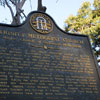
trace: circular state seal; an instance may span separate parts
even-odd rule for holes
[[[34,13],[30,18],[30,24],[31,26],[34,30],[43,34],[46,34],[51,32],[53,28],[53,25],[51,20],[47,15],[40,13]]]

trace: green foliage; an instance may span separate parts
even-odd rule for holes
[[[95,10],[99,10],[100,8],[100,0],[94,0],[94,3],[93,3]]]
[[[91,39],[91,43],[94,51],[97,57],[100,58],[100,0],[94,0],[93,7],[94,5],[94,7],[92,10],[90,2],[85,1],[79,9],[76,16],[72,15],[71,14],[65,22],[66,24],[65,31],[68,32],[83,34],[89,35],[89,36]],[[97,61],[100,62],[100,60]]]

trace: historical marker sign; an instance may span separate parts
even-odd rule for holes
[[[23,24],[19,26],[13,26],[0,24],[0,100],[100,100],[100,82],[97,69],[96,64],[91,48],[88,37],[84,35],[80,35],[70,34],[64,32],[58,28],[51,17],[44,13],[37,12],[33,12],[28,16],[27,21]]]

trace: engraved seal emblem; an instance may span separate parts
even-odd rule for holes
[[[33,14],[30,18],[30,24],[31,26],[34,30],[43,34],[46,34],[51,32],[53,28],[53,25],[51,20],[47,15],[40,13],[37,13]]]

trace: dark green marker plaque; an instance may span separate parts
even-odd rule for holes
[[[44,13],[38,12],[31,12],[28,17],[26,21],[21,25],[17,26],[15,26],[0,24],[0,100],[100,100],[100,81],[98,73],[97,64],[93,54],[92,51],[89,40],[88,36],[75,34],[70,34],[65,32],[58,28],[54,21],[53,20],[50,16]]]

